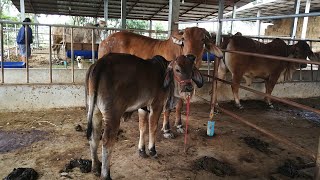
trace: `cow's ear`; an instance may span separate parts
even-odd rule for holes
[[[163,81],[163,86],[165,89],[169,87],[170,84],[173,79],[173,72],[171,64],[170,63],[165,74],[164,83]]]
[[[192,80],[194,81],[198,88],[201,88],[203,85],[204,84],[203,77],[198,69],[194,66],[193,69],[192,76]]]
[[[174,33],[173,31],[172,38],[171,36],[173,43],[174,43],[181,46],[183,45],[183,39],[184,41],[183,36],[184,32],[182,31],[178,31],[180,32],[175,31]]]

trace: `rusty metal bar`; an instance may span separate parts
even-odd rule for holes
[[[212,81],[212,88],[211,105],[211,109],[209,117],[211,121],[212,119],[213,121],[213,118],[215,110],[216,102],[216,98],[214,98],[216,93],[217,93],[217,79],[215,78]],[[215,57],[214,66],[214,77],[216,77],[218,76],[218,70],[220,59],[216,58]],[[209,74],[208,76],[210,76]]]
[[[4,44],[3,38],[4,40],[3,35],[3,23],[1,23],[0,26],[1,26],[0,30],[1,38],[1,76],[2,74],[1,79],[1,83],[4,83],[4,47],[3,42]]]
[[[285,144],[291,147],[292,147],[298,151],[314,159],[316,158],[315,154],[311,151],[307,149],[305,149],[295,144],[284,138],[274,134],[252,123],[247,121],[243,118],[223,108],[217,106],[216,108],[222,112],[245,124],[253,128],[270,137],[277,141]]]
[[[52,28],[53,27],[49,26],[49,82],[52,83],[52,46],[51,48],[52,44],[52,39],[51,35],[52,33]]]
[[[74,49],[73,44],[73,28],[71,28],[71,61],[72,75],[72,83],[74,83],[74,78],[75,80],[74,75],[74,51],[73,47]]]
[[[238,54],[252,56],[265,58],[272,59],[277,59],[277,60],[293,62],[300,63],[311,64],[315,64],[320,65],[320,62],[304,60],[304,59],[289,58],[285,57],[269,55],[265,55],[256,53],[245,52],[243,51],[238,51],[228,50],[222,49],[223,52],[235,53]]]
[[[253,93],[255,93],[265,97],[268,97],[273,100],[277,100],[276,101],[291,105],[295,107],[303,109],[309,111],[319,114],[320,114],[320,110],[316,109],[303,105],[297,103],[292,101],[280,98],[264,93],[247,87],[240,85],[240,88],[243,89],[244,89]],[[232,82],[224,80],[218,78],[214,78],[220,81],[231,85],[232,83]],[[213,76],[209,76],[204,74],[202,75],[204,76],[213,78]]]

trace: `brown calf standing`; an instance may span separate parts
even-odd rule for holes
[[[110,174],[110,163],[112,151],[120,125],[120,119],[123,114],[127,112],[132,112],[139,109],[139,128],[140,132],[139,145],[139,155],[146,158],[145,141],[147,126],[149,123],[149,156],[157,156],[155,145],[155,137],[158,121],[165,103],[170,105],[167,101],[175,98],[169,98],[169,95],[176,96],[180,98],[184,98],[191,94],[193,90],[192,79],[200,88],[203,84],[203,79],[200,73],[195,67],[194,63],[195,57],[191,55],[185,56],[180,56],[169,64],[162,56],[156,56],[151,60],[146,61],[135,56],[126,54],[111,53],[104,56],[89,68],[86,79],[86,93],[88,126],[87,137],[89,139],[92,161],[92,172],[98,173],[99,163],[97,153],[101,132],[102,124],[104,129],[102,137],[102,156],[101,179],[111,179]],[[147,109],[149,111],[140,110],[139,108]],[[102,118],[98,118],[101,112]],[[148,117],[148,111],[151,113]]]

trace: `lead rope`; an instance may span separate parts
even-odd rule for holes
[[[186,113],[186,128],[184,142],[184,153],[187,153],[187,141],[188,129],[188,125],[189,111],[190,100],[190,96],[188,94],[187,98]]]

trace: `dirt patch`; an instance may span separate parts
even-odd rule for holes
[[[0,153],[4,153],[12,151],[19,148],[26,147],[37,141],[45,140],[48,133],[43,131],[38,130],[24,131],[6,131],[0,130]]]
[[[194,163],[194,168],[198,170],[203,170],[211,172],[218,176],[222,177],[226,176],[230,176],[235,175],[236,171],[232,166],[227,163],[220,161],[213,157],[209,157],[205,156],[201,158],[196,160]]]
[[[248,147],[255,149],[266,154],[271,154],[272,152],[269,148],[269,143],[263,141],[254,137],[246,136],[248,137],[243,137],[239,139],[243,139],[246,145],[247,143]]]

